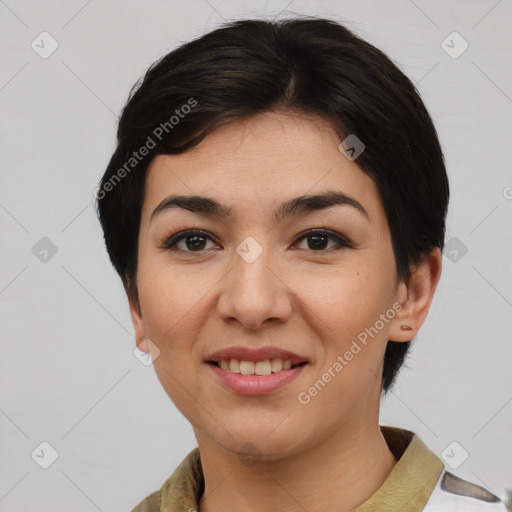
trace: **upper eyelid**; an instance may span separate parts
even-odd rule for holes
[[[308,236],[313,236],[316,234],[332,238],[339,244],[350,247],[353,247],[352,241],[342,234],[327,228],[311,228],[301,232],[294,239],[293,244],[297,243]],[[215,243],[218,244],[214,237],[208,232],[198,228],[189,228],[177,232],[164,240],[161,245],[162,248],[170,247],[170,243],[174,246],[183,239],[189,236],[196,234],[209,239]],[[197,251],[183,251],[192,253]],[[316,252],[323,252],[321,251],[313,251]]]
[[[172,242],[174,246],[179,241],[188,236],[197,235],[203,236],[211,240],[216,243],[215,237],[214,237],[209,233],[204,230],[193,228],[186,229],[180,230],[173,234],[164,238],[161,244],[161,247],[165,247]]]
[[[347,237],[341,233],[331,230],[327,228],[314,228],[301,232],[294,240],[294,244],[300,241],[308,236],[312,236],[316,234],[326,236],[335,240],[339,244],[346,247],[353,248],[354,246],[353,242]],[[323,252],[321,251],[312,251],[315,252]]]

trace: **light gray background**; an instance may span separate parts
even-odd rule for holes
[[[512,390],[510,374],[512,356],[511,173],[512,66],[511,0],[451,1],[339,1],[335,2],[199,0],[189,1],[30,1],[0,0],[1,74],[0,78],[2,183],[0,190],[1,254],[0,287],[2,342],[0,416],[1,441],[0,474],[0,511],[127,511],[161,484],[196,443],[191,428],[164,393],[151,366],[145,367],[133,354],[134,338],[124,291],[107,258],[100,228],[93,210],[93,191],[114,149],[116,119],[132,85],[158,56],[230,19],[278,15],[315,14],[340,20],[392,57],[416,84],[434,119],[445,153],[452,190],[446,240],[457,237],[468,249],[455,263],[445,256],[443,274],[432,308],[392,394],[382,402],[381,423],[413,429],[438,456],[455,440],[470,456],[455,472],[503,497],[507,487],[512,488]],[[42,469],[30,455],[44,440],[54,447],[59,457],[48,469]],[[470,46],[457,59],[447,54],[440,43],[456,30]],[[40,34],[46,30],[60,47],[45,60],[30,47],[33,40],[42,47]],[[43,263],[31,249],[44,236],[56,245],[58,253]],[[457,54],[464,41],[452,38],[445,43]],[[459,459],[463,453],[457,445],[452,455]],[[36,451],[41,462],[50,451]]]

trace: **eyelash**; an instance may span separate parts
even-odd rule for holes
[[[334,240],[339,246],[329,249],[313,250],[305,249],[310,252],[315,253],[330,253],[345,248],[354,248],[353,244],[345,237],[338,233],[330,230],[322,229],[311,229],[300,234],[294,241],[294,245],[307,238],[313,236],[323,236]],[[166,237],[159,247],[176,252],[183,252],[187,254],[200,254],[205,252],[208,250],[190,251],[184,251],[176,247],[177,243],[189,236],[197,235],[215,242],[208,233],[199,229],[187,229],[189,230],[180,231],[170,236]]]

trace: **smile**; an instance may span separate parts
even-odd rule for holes
[[[240,395],[266,395],[280,390],[297,378],[308,365],[307,361],[300,363],[293,367],[290,361],[273,360],[257,361],[258,362],[231,359],[229,362],[225,360],[218,362],[211,361],[206,366],[212,370],[214,378],[226,389]],[[231,371],[231,364],[235,370],[238,364],[238,372]],[[267,373],[262,375],[258,375],[256,371],[263,371]],[[224,369],[220,365],[225,365],[229,364],[229,369]],[[272,362],[276,370],[272,372]],[[280,370],[276,369],[281,366]]]
[[[290,360],[274,359],[268,359],[260,361],[239,360],[232,358],[218,361],[212,361],[211,363],[231,373],[246,375],[253,375],[264,376],[290,369],[306,364],[306,361],[293,365]]]

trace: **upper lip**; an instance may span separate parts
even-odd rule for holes
[[[239,347],[232,347],[219,350],[212,353],[206,358],[206,362],[218,362],[222,360],[233,359],[258,362],[268,359],[280,359],[284,361],[290,361],[293,365],[305,362],[309,362],[307,358],[289,351],[273,346],[263,347],[256,349],[241,346]]]

